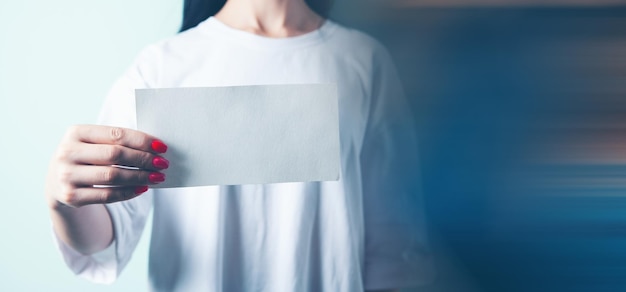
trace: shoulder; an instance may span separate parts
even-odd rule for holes
[[[162,77],[164,65],[169,63],[173,63],[181,65],[192,63],[205,54],[212,44],[215,44],[215,37],[213,37],[200,27],[195,27],[188,30],[160,40],[146,46],[138,53],[131,67],[135,69],[145,81],[148,86],[156,85]]]
[[[384,84],[393,84],[398,80],[395,65],[387,49],[383,44],[373,37],[361,31],[341,25],[333,23],[334,31],[328,38],[329,47],[330,45],[335,56],[335,62],[339,65],[353,73],[358,77],[367,97],[375,95],[377,90]]]
[[[198,26],[185,31],[160,40],[146,46],[138,55],[138,59],[147,58],[153,58],[167,54],[173,54],[182,53],[186,51],[191,51],[206,42],[210,42],[211,40],[210,34],[207,34],[200,26]]]
[[[335,61],[348,68],[352,68],[361,78],[364,84],[372,84],[379,74],[386,74],[390,71],[395,71],[395,66],[387,49],[382,43],[370,35],[359,30],[341,25],[337,23],[331,22],[333,30],[327,38],[327,46],[329,46],[335,56]]]
[[[329,44],[335,47],[340,52],[348,56],[352,56],[358,58],[364,58],[370,61],[376,62],[385,61],[389,61],[389,53],[385,46],[379,41],[368,34],[357,29],[347,27],[332,21],[331,21],[332,32],[327,40]]]

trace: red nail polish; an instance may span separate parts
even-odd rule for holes
[[[165,144],[160,140],[156,139],[152,141],[151,146],[153,150],[159,153],[164,153],[166,152],[168,148],[166,144]]]
[[[148,190],[148,186],[140,186],[135,188],[134,193],[138,195],[139,194],[141,194],[147,191]]]
[[[149,175],[149,181],[153,183],[159,183],[165,181],[165,175],[162,173],[154,172]]]
[[[169,166],[169,161],[166,159],[162,157],[158,157],[157,155],[152,161],[153,166],[160,169],[167,169]]]

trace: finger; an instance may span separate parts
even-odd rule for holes
[[[72,135],[78,140],[82,142],[96,144],[102,144],[119,145],[139,150],[157,153],[164,153],[167,149],[167,145],[157,138],[142,132],[126,128],[94,125],[80,125],[70,128],[70,135]]]
[[[154,154],[150,152],[146,152],[118,145],[80,143],[74,147],[71,153],[69,153],[67,159],[72,162],[78,164],[103,165],[117,165],[140,168],[147,170],[161,170],[169,167],[169,161],[162,157]]]
[[[92,204],[104,204],[128,200],[136,197],[144,193],[148,190],[148,186],[131,186],[129,187],[92,187],[74,188],[67,194],[66,194],[62,203],[70,206],[77,207]]]
[[[110,166],[78,165],[68,165],[60,172],[61,180],[65,183],[77,186],[91,186],[95,185],[114,186],[128,186],[145,185],[161,183],[165,180],[165,174],[158,172],[154,172],[142,170],[128,169],[118,167]]]

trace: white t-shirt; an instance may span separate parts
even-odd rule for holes
[[[149,267],[150,288],[154,291],[360,291],[367,289],[396,288],[423,284],[431,279],[432,271],[427,246],[418,180],[417,144],[410,110],[389,55],[379,43],[364,34],[329,21],[317,30],[300,36],[280,39],[267,38],[231,28],[214,18],[210,18],[194,28],[146,48],[112,89],[105,102],[99,120],[101,124],[136,128],[134,89],[265,84],[334,83],[338,86],[342,177],[339,181],[202,187],[152,190],[136,199],[107,205],[114,223],[115,241],[108,249],[91,256],[83,256],[57,240],[66,262],[74,272],[96,282],[113,282],[128,262],[142,233],[150,210],[154,211]]]

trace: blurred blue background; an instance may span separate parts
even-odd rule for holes
[[[438,281],[430,286],[410,291],[626,291],[626,98],[626,6],[618,1],[504,1],[336,0],[332,16],[337,22],[366,31],[381,41],[391,50],[416,115],[421,144],[422,170],[428,219],[439,272]],[[182,0],[132,1],[54,1],[0,1],[0,122],[2,165],[0,172],[4,202],[0,207],[0,291],[136,291],[146,288],[148,231],[128,267],[114,286],[98,286],[74,277],[63,264],[51,241],[50,225],[43,199],[43,181],[48,161],[67,125],[94,122],[105,92],[143,46],[175,33],[180,23]]]
[[[423,291],[626,291],[626,120],[626,9],[620,1],[543,1],[392,1],[385,3],[371,1],[366,13],[352,9],[343,9],[345,24],[366,30],[384,42],[392,52],[418,117],[417,125],[420,130],[422,167],[428,217],[441,268],[439,282]]]

